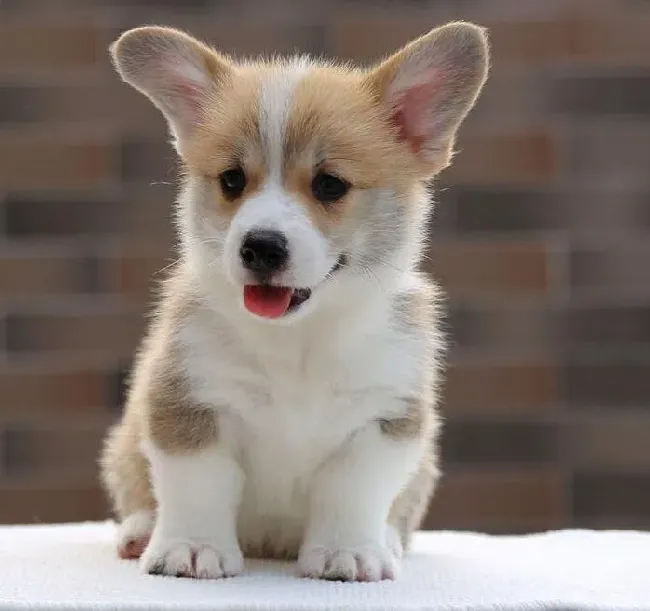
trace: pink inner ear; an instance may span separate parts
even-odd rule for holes
[[[188,129],[199,120],[203,105],[203,98],[205,94],[205,85],[202,81],[204,77],[199,68],[174,56],[163,55],[157,59],[152,69],[155,82],[157,80],[158,98],[167,111],[169,120],[182,130]],[[155,85],[152,90],[156,90]]]
[[[202,107],[201,100],[203,93],[202,89],[198,84],[191,81],[178,81],[173,84],[174,94],[178,96],[181,100],[186,109],[186,112],[189,116],[190,120],[195,121],[198,119]]]
[[[435,114],[435,99],[441,90],[442,80],[440,70],[429,70],[420,81],[405,88],[398,94],[398,98],[393,110],[392,119],[398,128],[398,138],[402,141],[407,141],[412,151],[417,154],[421,152],[427,140],[434,136],[435,122],[433,118]]]

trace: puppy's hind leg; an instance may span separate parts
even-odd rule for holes
[[[156,505],[150,483],[149,464],[140,449],[140,432],[136,419],[125,416],[121,422],[111,429],[107,437],[100,461],[102,479],[120,523],[118,527],[117,540],[118,555],[125,559],[136,559],[140,557],[148,543],[154,526]]]

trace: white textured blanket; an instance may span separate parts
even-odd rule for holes
[[[573,531],[514,537],[495,537],[470,533],[444,532],[419,534],[398,581],[375,584],[347,584],[297,579],[294,565],[270,562],[248,562],[244,576],[224,581],[202,581],[141,575],[135,562],[117,560],[113,544],[114,528],[111,523],[66,525],[0,527],[0,609],[149,610],[157,609],[194,610],[431,610],[442,611],[639,610],[650,611],[650,533]]]

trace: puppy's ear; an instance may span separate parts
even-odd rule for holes
[[[377,91],[396,129],[397,138],[406,142],[412,151],[427,170],[433,173],[445,167],[449,161],[457,129],[474,104],[487,78],[489,62],[488,42],[485,30],[470,23],[458,22],[440,27],[415,40],[387,59],[369,74],[370,84]]]
[[[204,44],[188,35],[175,29],[160,27],[141,27],[124,32],[111,46],[110,51],[113,62],[122,79],[147,96],[164,115],[177,142],[181,142],[190,135],[197,125],[201,123],[205,106],[218,84],[231,76],[232,67],[228,60]]]

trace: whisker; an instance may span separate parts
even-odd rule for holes
[[[387,293],[381,282],[379,278],[370,267],[361,266],[361,268],[371,280],[374,280],[381,291],[386,295]]]
[[[212,239],[202,239],[200,240],[202,244],[207,245],[213,245],[215,244],[220,246],[224,244],[224,240],[223,240],[219,238],[216,238]]]
[[[173,261],[167,265],[153,273],[153,277],[163,273],[172,267],[180,262],[180,258],[177,258],[177,259]]]

